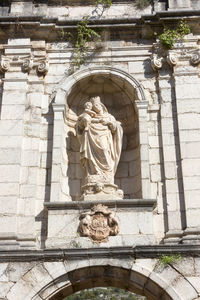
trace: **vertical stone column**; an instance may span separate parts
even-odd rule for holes
[[[141,170],[142,191],[142,198],[146,199],[150,198],[150,186],[149,165],[149,161],[148,140],[148,135],[147,118],[147,114],[148,102],[146,101],[144,102],[136,101],[136,106],[138,111],[139,127],[140,147]]]
[[[24,225],[18,223],[18,218],[24,214],[26,205],[20,201],[21,186],[24,180],[24,174],[22,171],[22,153],[24,129],[24,117],[27,91],[28,87],[27,82],[27,74],[22,72],[21,71],[21,63],[11,58],[16,55],[27,55],[31,52],[30,45],[30,39],[10,39],[5,47],[5,51],[4,62],[2,66],[6,72],[4,80],[3,89],[1,116],[0,137],[1,141],[0,166],[0,188],[1,192],[0,203],[0,210],[2,215],[0,225],[0,234],[2,242],[6,245],[16,247],[19,240],[18,228]],[[10,61],[10,67],[6,69],[7,59]]]
[[[65,105],[60,103],[66,96],[64,91],[59,90],[57,93],[55,102],[57,102],[52,105],[53,106],[54,116],[54,123],[53,138],[52,161],[51,185],[51,190],[50,201],[53,202],[58,202],[62,200],[61,189],[62,191],[62,165],[65,154],[62,152],[67,150],[64,146],[64,141],[65,137],[64,130],[64,119]],[[65,200],[69,199],[70,201],[70,196],[66,194]],[[67,164],[67,161],[63,163]]]
[[[180,65],[176,69],[174,73],[178,121],[178,129],[180,140],[181,163],[185,202],[187,227],[184,232],[183,242],[185,243],[193,241],[193,242],[200,243],[200,200],[200,145],[199,139],[200,133],[200,119],[199,115],[200,111],[199,99],[200,91],[200,81],[198,68],[190,65],[188,61],[183,61],[184,67]]]

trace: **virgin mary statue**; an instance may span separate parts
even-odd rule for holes
[[[82,188],[83,194],[81,199],[97,199],[98,197],[101,199],[110,199],[122,198],[123,194],[114,183],[114,176],[116,171],[120,156],[122,145],[122,141],[123,131],[120,123],[112,115],[108,113],[107,109],[100,99],[100,97],[94,97],[90,99],[90,101],[85,103],[84,112],[79,116],[76,127],[77,131],[77,135],[80,143],[80,157],[81,163],[86,172],[85,182]]]

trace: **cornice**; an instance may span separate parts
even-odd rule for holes
[[[170,255],[179,254],[186,257],[199,257],[200,253],[200,245],[190,244],[192,245],[157,245],[129,247],[105,247],[89,248],[61,249],[53,248],[55,249],[33,250],[10,250],[0,251],[0,262],[19,262],[42,261],[47,261],[74,260],[95,259],[99,258],[124,259],[155,258],[159,258],[163,255]]]

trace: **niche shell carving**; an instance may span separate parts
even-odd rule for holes
[[[99,205],[96,205],[91,208],[91,212],[85,213],[83,213],[80,217],[81,222],[80,220],[79,230],[82,236],[85,236],[91,238],[95,243],[107,242],[109,236],[114,236],[118,234],[119,232],[119,224],[117,219],[114,213],[108,209],[108,207],[101,204],[97,204]]]

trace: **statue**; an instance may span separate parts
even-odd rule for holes
[[[86,174],[85,183],[82,187],[83,194],[81,199],[118,199],[123,198],[123,193],[114,183],[114,177],[120,157],[122,145],[122,139],[123,133],[121,125],[107,110],[103,103],[101,103],[100,97],[93,97],[90,101],[85,103],[84,107],[84,111],[78,118],[76,126],[77,135],[80,143],[80,160]]]

